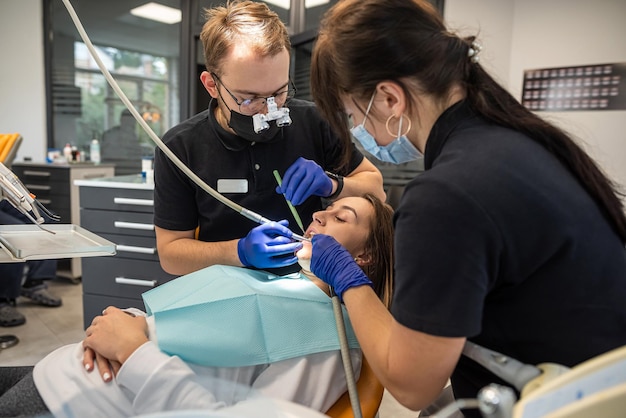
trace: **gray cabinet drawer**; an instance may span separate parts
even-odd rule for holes
[[[97,294],[115,297],[140,298],[140,294],[177,277],[165,273],[158,262],[148,262],[140,260],[126,259],[115,257],[94,257],[90,258],[83,258],[82,265],[84,275],[89,275],[89,280],[83,281],[83,293],[88,294]]]
[[[95,316],[101,315],[103,310],[109,306],[113,306],[121,308],[121,309],[134,307],[145,311],[145,308],[142,299],[125,298],[97,295],[83,294],[83,304],[84,326],[85,329],[90,326],[92,321]]]
[[[110,233],[124,235],[133,235],[156,238],[155,236],[152,213],[126,212],[118,212],[105,210],[81,209],[81,226],[95,233]]]
[[[17,175],[24,184],[28,183],[43,184],[55,182],[62,183],[69,189],[70,172],[69,167],[40,166],[21,165],[15,162],[12,166],[13,172]]]
[[[70,194],[70,186],[69,181],[64,182],[41,181],[37,182],[26,179],[21,181],[33,195],[34,193],[39,198],[49,198],[56,197],[69,200]]]
[[[91,208],[96,209],[119,211],[138,212],[153,213],[153,190],[147,190],[130,189],[112,188],[90,187],[81,187],[80,198],[80,207],[87,209]]]
[[[156,240],[152,237],[141,237],[129,235],[108,234],[100,233],[98,235],[116,244],[116,249],[117,253],[115,258],[131,258],[139,260],[154,261],[158,262],[159,260],[156,245]]]

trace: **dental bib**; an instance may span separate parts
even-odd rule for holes
[[[142,294],[148,315],[153,315],[159,348],[170,355],[176,355],[188,362],[215,367],[238,367],[272,363],[282,360],[326,351],[339,350],[339,340],[330,297],[303,275],[277,276],[264,271],[228,266],[214,265],[171,281]],[[346,312],[342,306],[345,326],[350,348],[358,348],[358,344]]]

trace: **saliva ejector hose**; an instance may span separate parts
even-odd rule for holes
[[[220,202],[236,211],[245,217],[260,224],[273,222],[259,214],[247,209],[227,198],[209,186],[182,162],[163,142],[154,132],[151,128],[141,116],[113,78],[108,70],[103,63],[86,33],[76,13],[69,0],[62,0],[72,20],[82,39],[106,80],[131,113],[135,119],[156,145],[166,154],[169,159],[195,183],[205,191]],[[298,234],[292,232],[291,238],[300,241],[309,240]]]

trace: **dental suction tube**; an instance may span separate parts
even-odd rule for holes
[[[154,132],[142,117],[121,89],[101,60],[83,27],[74,9],[69,0],[62,0],[78,32],[93,58],[107,81],[112,88],[131,113],[135,119],[152,140],[167,156],[174,164],[188,176],[191,180],[217,200],[241,214],[243,216],[255,222],[262,224],[267,223],[272,221],[254,212],[244,208],[240,205],[227,198],[212,188],[207,184],[185,165],[163,142]],[[291,237],[300,241],[305,240],[302,236],[295,234]]]

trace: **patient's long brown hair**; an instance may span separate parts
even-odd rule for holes
[[[393,289],[393,210],[391,206],[383,202],[378,198],[372,194],[365,194],[360,196],[370,202],[374,209],[374,213],[369,226],[370,231],[365,244],[365,251],[371,258],[371,263],[361,267],[365,273],[373,282],[375,291],[386,307],[390,308]]]

